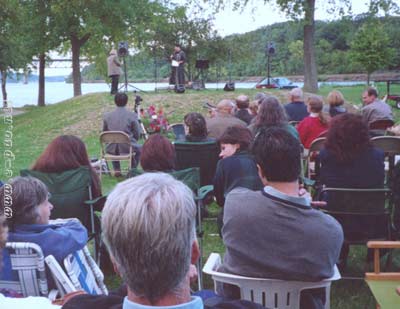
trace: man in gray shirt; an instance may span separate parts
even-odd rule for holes
[[[252,277],[271,278],[286,280],[309,281],[318,281],[333,276],[334,266],[338,259],[343,240],[343,232],[339,223],[332,217],[312,208],[310,204],[310,198],[301,191],[298,182],[301,170],[300,157],[301,146],[298,140],[285,130],[281,128],[274,127],[260,131],[254,142],[252,151],[259,169],[261,179],[265,187],[260,191],[254,191],[244,188],[236,188],[229,193],[226,198],[222,234],[226,250],[221,271]],[[325,300],[324,291],[313,290],[301,294],[302,308],[323,308]],[[224,288],[224,296],[232,296],[232,290]]]
[[[140,136],[141,129],[138,121],[138,117],[136,113],[129,111],[126,107],[128,99],[127,95],[124,93],[116,93],[114,100],[117,107],[114,111],[105,114],[103,120],[103,131],[122,131],[128,134],[130,138],[132,146],[135,152],[134,160],[132,160],[132,167],[136,167],[139,162],[140,154],[140,146],[137,142]],[[123,144],[109,144],[107,147],[107,153],[118,155],[119,154],[128,153],[129,149]],[[121,174],[120,173],[120,163],[117,161],[112,161],[113,167],[117,175]]]
[[[378,94],[376,89],[372,87],[368,87],[362,94],[362,98],[364,105],[361,111],[363,118],[369,125],[373,122],[379,120],[393,120],[393,114],[390,106],[384,102],[378,99]]]

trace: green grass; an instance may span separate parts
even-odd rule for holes
[[[100,147],[98,138],[102,127],[102,115],[114,108],[113,97],[106,93],[97,93],[83,96],[45,107],[28,107],[24,108],[25,113],[13,117],[13,129],[12,150],[15,155],[15,159],[12,163],[13,176],[17,176],[22,168],[29,168],[51,140],[61,134],[73,134],[79,136],[86,144],[90,157],[100,157]],[[146,109],[151,104],[164,109],[170,123],[181,122],[186,112],[197,111],[206,115],[207,110],[202,107],[205,102],[216,103],[223,98],[234,98],[241,94],[245,94],[251,97],[260,90],[252,89],[246,89],[228,93],[221,90],[188,91],[182,95],[169,92],[149,93],[142,94],[143,100],[142,107]],[[368,288],[363,280],[341,280],[333,284],[332,295],[332,308],[374,308],[375,302]],[[218,235],[215,218],[220,209],[214,204],[209,207],[210,216],[203,222],[205,234],[203,240],[203,260],[205,261],[211,252],[224,253],[224,246]],[[363,276],[365,251],[363,247],[356,247],[351,249],[347,275],[356,276]],[[364,86],[354,86],[350,87],[337,87],[344,95],[349,104],[360,104],[360,97]],[[119,180],[109,176],[102,176],[103,193],[109,193]],[[116,276],[106,276],[106,283],[111,289],[117,287],[120,283],[120,279]],[[287,91],[271,90],[267,93],[277,95],[283,103],[287,101]],[[1,120],[0,129],[0,135],[2,139],[9,128]],[[324,96],[334,88],[325,86],[318,92]],[[205,285],[208,289],[212,287],[211,279],[205,278]],[[133,109],[134,99],[131,95],[128,108]],[[0,149],[2,154],[5,149],[5,145],[1,142]],[[7,180],[4,171],[0,179]],[[396,109],[395,114],[399,120],[399,113]],[[395,260],[395,265],[400,265],[400,261]]]

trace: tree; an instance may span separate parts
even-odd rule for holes
[[[383,27],[378,20],[372,20],[362,26],[357,32],[351,44],[351,59],[361,65],[367,73],[367,84],[369,85],[370,81],[370,77],[373,72],[379,69],[383,69],[389,64],[395,53],[394,49],[389,47],[390,40]]]
[[[263,0],[264,4],[274,2],[277,4],[281,11],[286,13],[290,17],[295,20],[301,20],[303,24],[304,76],[304,90],[311,92],[315,92],[318,90],[316,58],[315,53],[314,39],[315,31],[315,16],[316,0]],[[380,9],[384,10],[386,12],[398,10],[398,5],[396,4],[396,0],[370,0],[370,4],[371,14],[377,14]],[[234,0],[230,1],[222,0],[202,0],[208,4],[212,3],[217,10],[222,9],[227,3],[232,3],[234,8],[238,9],[242,8],[254,2],[250,0]],[[341,14],[345,13],[343,12],[345,7],[351,8],[351,0],[331,0],[327,2],[330,7],[329,9],[331,13],[338,11]]]

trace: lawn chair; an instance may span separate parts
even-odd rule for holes
[[[379,148],[383,150],[385,154],[385,159],[389,162],[385,165],[385,169],[387,172],[387,181],[391,177],[395,164],[395,157],[396,155],[400,155],[400,137],[390,136],[379,136],[371,139],[371,142],[374,147]]]
[[[366,245],[369,240],[392,240],[392,209],[390,201],[391,197],[391,191],[385,188],[371,189],[337,188],[322,188],[317,200],[327,201],[327,205],[320,210],[332,216],[341,224],[344,234],[344,242],[341,255],[344,267],[347,256],[347,252],[350,245]]]
[[[51,219],[62,218],[78,218],[88,230],[89,234],[89,239],[94,239],[95,242],[94,255],[97,258],[98,249],[100,245],[100,223],[99,219],[94,212],[94,204],[103,202],[105,197],[100,197],[93,200],[91,185],[91,175],[88,167],[79,167],[78,169],[70,170],[60,173],[45,173],[29,170],[20,170],[21,176],[30,176],[38,179],[45,183],[51,195],[50,201],[54,207],[51,214]]]
[[[132,167],[132,161],[134,154],[131,141],[129,135],[122,131],[105,131],[100,134],[101,154],[101,159],[104,159],[107,165],[109,161],[119,161],[117,162],[128,161],[128,166],[127,171],[130,171]],[[107,150],[108,146],[112,146],[112,144],[117,144],[126,145],[126,149],[129,149],[128,153],[112,154],[108,153]]]
[[[304,149],[306,164],[305,162],[306,168],[306,174],[305,176],[310,179],[314,179],[318,178],[320,167],[320,162],[316,161],[316,158],[319,152],[324,146],[326,139],[325,137],[321,137],[316,139],[311,143],[311,144],[309,149]]]
[[[57,297],[57,294],[64,295],[66,291],[60,290],[54,290],[48,291],[48,284],[46,274],[44,258],[41,248],[37,244],[26,242],[7,242],[5,248],[8,251],[11,263],[11,268],[13,272],[17,272],[18,276],[18,280],[14,281],[15,280],[6,281],[4,280],[0,281],[0,288],[10,289],[21,294],[25,297],[32,296],[43,296],[53,300]]]
[[[383,120],[377,120],[369,124],[370,136],[373,137],[383,136],[386,135],[386,130],[394,125],[394,121],[387,119]]]
[[[380,249],[400,249],[400,241],[371,241],[367,243],[368,248],[374,249],[374,272],[372,273],[367,272],[365,275],[365,280],[369,286],[371,291],[380,307],[382,309],[398,308],[400,303],[400,297],[396,294],[396,289],[400,284],[400,272],[388,272],[382,273],[380,270]]]
[[[53,255],[48,255],[45,259],[45,261],[51,273],[56,284],[59,288],[65,292],[65,294],[71,293],[77,291],[78,291],[64,271],[59,264]]]
[[[79,250],[67,256],[64,260],[64,266],[69,277],[74,287],[78,290],[83,290],[89,294],[98,295],[108,295],[108,291],[104,283],[104,276],[100,269],[95,262],[91,256],[89,251],[87,247],[85,247],[81,250]]]
[[[208,142],[183,142],[176,141],[174,144],[176,153],[177,163],[177,169],[180,170],[186,169],[192,167],[200,167],[200,185],[203,186],[212,184],[216,169],[217,163],[219,159],[219,152],[220,152],[218,144],[214,141]]]
[[[202,221],[202,210],[204,206],[203,204],[205,199],[213,190],[213,186],[211,185],[200,187],[200,172],[198,166],[193,168],[189,168],[182,170],[173,171],[168,173],[176,179],[181,181],[185,184],[192,190],[194,194],[194,198],[197,206],[196,225],[197,229],[197,234],[200,250],[202,253],[202,240],[203,236]],[[145,172],[135,168],[128,173],[128,177],[132,177],[139,176]],[[201,271],[198,271],[198,286],[199,290],[202,290],[202,275]],[[201,254],[197,264],[197,269],[200,270],[202,266],[202,259]]]
[[[221,264],[221,258],[219,254],[215,253],[211,253],[203,269],[203,272],[212,276],[216,292],[217,282],[227,283],[240,287],[241,299],[251,301],[262,305],[268,308],[291,309],[296,309],[300,308],[300,294],[302,290],[321,288],[325,288],[326,294],[326,298],[325,309],[330,308],[330,287],[332,282],[341,278],[339,271],[335,265],[334,275],[330,278],[317,282],[283,281],[285,280],[261,278],[254,278],[218,272],[218,269]]]

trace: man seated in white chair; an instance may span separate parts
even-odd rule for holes
[[[277,127],[261,130],[256,137],[252,149],[264,187],[262,191],[254,191],[244,188],[236,188],[228,194],[225,200],[222,235],[226,250],[223,264],[218,271],[253,277],[277,279],[296,281],[318,281],[333,276],[334,267],[338,259],[343,240],[343,234],[341,226],[334,218],[310,207],[310,196],[300,189],[298,180],[301,172],[300,156],[301,146],[298,140],[285,130]],[[323,308],[325,301],[325,290],[318,289],[301,293],[301,308]],[[236,290],[230,286],[224,286],[222,294],[228,297],[236,297]]]

